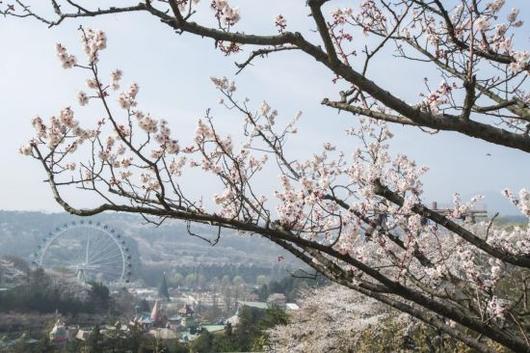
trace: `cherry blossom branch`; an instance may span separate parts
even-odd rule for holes
[[[487,242],[443,215],[428,208],[421,204],[414,204],[411,208],[411,210],[420,215],[431,220],[463,238],[470,243],[492,256],[508,263],[526,268],[530,268],[530,257],[528,254],[520,255],[511,254],[490,245]],[[405,202],[403,198],[383,185],[380,181],[376,180],[374,185],[375,193],[400,206],[403,206]]]
[[[307,3],[311,10],[311,14],[317,26],[318,31],[324,44],[330,64],[333,65],[337,64],[339,62],[333,41],[329,32],[329,29],[321,10],[321,6],[327,1],[315,0],[308,0]]]
[[[468,50],[473,49],[474,53],[480,57],[500,63],[504,64],[508,64],[517,63],[517,60],[513,56],[496,53],[490,51],[486,51],[473,47],[469,46],[465,41],[460,40],[456,34],[455,28],[451,20],[447,10],[440,0],[433,0],[439,10],[434,12],[432,6],[426,6],[426,1],[414,1],[419,5],[420,5],[426,9],[441,16],[445,22],[447,29],[449,35],[453,43],[459,48],[463,50]],[[526,70],[530,69],[530,64],[528,64],[522,68]]]
[[[340,111],[345,111],[375,119],[397,124],[413,126],[418,126],[420,125],[411,120],[405,117],[386,113],[364,108],[339,101],[331,101],[326,98],[320,103],[322,104],[339,110]]]
[[[249,65],[250,65],[255,58],[260,57],[262,58],[269,55],[269,54],[283,51],[298,50],[299,50],[299,48],[295,46],[279,46],[281,47],[266,48],[252,51],[251,55],[243,62],[239,63],[236,62],[236,66],[237,66],[239,70],[235,73],[238,74],[243,70]]]
[[[485,344],[470,338],[475,332],[517,352],[530,352],[522,327],[528,327],[527,287],[513,286],[515,300],[502,289],[507,286],[503,277],[528,273],[529,230],[521,226],[508,230],[497,224],[463,224],[457,217],[471,208],[455,196],[455,216],[424,206],[422,176],[427,170],[406,156],[389,152],[391,133],[384,122],[438,130],[455,131],[496,144],[529,152],[528,117],[526,55],[513,49],[509,36],[518,25],[516,11],[509,14],[509,23],[494,30],[491,25],[499,0],[483,10],[480,3],[463,1],[464,8],[447,12],[456,37],[468,47],[456,46],[436,18],[444,16],[436,4],[418,0],[392,3],[379,0],[365,0],[359,6],[359,14],[348,8],[335,10],[329,17],[322,12],[323,1],[308,2],[324,50],[301,33],[287,30],[287,21],[281,14],[274,20],[278,35],[255,35],[233,30],[240,21],[240,12],[224,0],[211,1],[215,24],[207,27],[192,21],[196,3],[171,0],[141,2],[135,10],[113,9],[116,13],[146,11],[179,34],[188,33],[213,39],[217,48],[227,55],[238,53],[246,45],[255,47],[239,68],[243,69],[257,57],[280,51],[300,50],[334,75],[334,82],[347,86],[336,102],[325,99],[321,104],[358,115],[358,127],[346,131],[361,146],[346,154],[328,141],[306,159],[291,160],[286,153],[286,142],[295,131],[294,120],[281,129],[276,122],[280,114],[264,101],[258,109],[251,108],[250,100],[239,102],[235,97],[236,85],[227,78],[211,78],[223,96],[222,105],[244,118],[241,136],[234,138],[217,129],[211,110],[200,120],[192,143],[183,148],[171,134],[169,123],[142,112],[137,101],[138,85],[133,84],[113,101],[111,92],[120,89],[121,70],[114,71],[106,84],[97,64],[100,51],[107,45],[104,32],[84,31],[83,45],[89,61],[83,65],[60,44],[57,52],[64,68],[76,68],[92,75],[87,82],[90,93],[79,92],[79,105],[99,101],[107,115],[92,129],[82,128],[69,107],[46,123],[38,117],[32,121],[37,134],[20,152],[41,161],[55,199],[66,211],[83,216],[109,211],[139,213],[146,221],[158,224],[169,218],[217,226],[218,235],[211,243],[219,241],[222,228],[258,234],[287,249],[309,265],[335,281],[380,300],[414,316],[484,352]],[[367,77],[367,67],[394,43],[398,59],[418,60],[439,68],[443,82],[436,88],[426,79],[421,103],[407,102]],[[221,191],[211,196],[212,204],[184,196],[181,176],[189,168],[200,168],[205,178],[213,178]],[[94,10],[70,0],[62,4],[52,0],[52,7],[59,18],[89,17],[108,14],[111,8]],[[73,206],[63,198],[70,187],[96,194],[103,204],[87,209]],[[260,195],[259,176],[271,155],[280,177],[274,192]],[[508,189],[504,194],[526,215],[530,214],[530,193],[523,189],[517,198]],[[480,51],[507,53],[517,62],[500,63],[480,55]],[[30,16],[31,8],[7,8],[4,14]],[[378,37],[375,42],[359,43],[359,31]],[[74,161],[78,148],[90,154],[87,162]],[[353,60],[359,46],[366,55],[364,61]],[[417,58],[408,55],[409,49],[421,57]],[[205,237],[190,231],[191,236]]]
[[[270,45],[275,46],[287,44],[296,46],[329,68],[332,72],[358,87],[362,91],[367,93],[379,102],[420,126],[438,130],[456,131],[471,137],[478,138],[495,144],[530,152],[530,140],[528,136],[514,133],[488,125],[469,120],[465,121],[455,119],[450,115],[445,114],[441,116],[428,112],[424,112],[393,95],[365,77],[350,66],[335,60],[330,62],[328,54],[306,40],[300,33],[287,32],[271,36],[263,36],[231,32],[203,26],[194,22],[190,22],[185,19],[175,1],[170,1],[171,9],[174,16],[170,16],[163,11],[157,9],[148,1],[143,6],[152,14],[159,18],[165,23],[178,30],[214,39],[220,41],[242,44],[261,45]],[[326,30],[323,35],[327,37],[330,33]],[[94,11],[90,14],[98,15],[98,11]],[[319,1],[313,5],[319,5]],[[76,17],[73,13],[70,17]],[[321,30],[324,30],[321,23]]]

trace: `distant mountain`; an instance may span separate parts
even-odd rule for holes
[[[510,215],[508,216],[503,216],[498,219],[499,222],[510,224],[527,224],[528,222],[528,217],[516,215]]]
[[[88,218],[83,218],[63,213],[50,213],[15,211],[0,211],[0,255],[13,255],[28,260],[49,233],[53,231],[58,227],[73,221],[86,221],[100,222],[107,225],[123,235],[133,256],[133,260],[144,265],[187,266],[196,264],[207,265],[239,264],[271,267],[276,266],[279,258],[283,258],[282,263],[293,265],[296,260],[282,249],[269,241],[256,235],[250,236],[231,231],[223,231],[218,244],[212,246],[207,242],[189,234],[188,229],[185,223],[176,221],[169,221],[158,226],[146,222],[140,217],[124,214],[104,214]],[[194,234],[207,238],[214,239],[217,234],[217,228],[213,228],[203,225],[191,225],[190,231]]]

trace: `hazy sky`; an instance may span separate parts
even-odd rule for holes
[[[59,211],[46,184],[41,183],[45,176],[36,162],[17,153],[18,147],[33,134],[30,121],[37,113],[46,119],[67,105],[77,106],[75,96],[83,86],[85,77],[71,70],[64,71],[56,58],[55,43],[62,42],[81,58],[77,27],[81,24],[106,31],[109,38],[108,47],[101,60],[104,68],[109,71],[119,66],[125,73],[124,82],[137,81],[141,88],[139,99],[142,109],[169,121],[179,140],[188,141],[195,128],[196,119],[202,116],[207,108],[212,107],[217,123],[227,130],[237,129],[241,120],[217,105],[218,94],[209,80],[210,76],[232,76],[235,72],[234,57],[225,57],[213,48],[213,41],[185,35],[179,37],[167,27],[148,15],[130,14],[109,16],[85,21],[67,21],[58,28],[50,29],[36,21],[0,18],[0,41],[2,48],[0,59],[0,115],[3,125],[0,131],[0,186],[0,209]],[[498,209],[508,213],[510,206],[500,198],[500,190],[506,186],[516,189],[529,186],[530,165],[527,154],[503,148],[452,133],[442,133],[432,136],[411,128],[392,127],[396,137],[392,143],[393,151],[406,153],[431,168],[424,180],[428,198],[443,201],[449,201],[453,192],[459,192],[467,196],[478,193],[487,195],[486,203],[491,211]],[[326,141],[334,142],[347,152],[352,139],[345,137],[344,129],[356,124],[354,117],[320,106],[323,97],[336,98],[337,89],[332,82],[330,73],[312,60],[298,54],[287,53],[272,56],[266,60],[260,60],[237,77],[239,95],[246,97],[257,107],[264,98],[280,112],[280,122],[290,120],[298,110],[303,111],[299,138],[293,141],[293,156],[311,156],[311,151]],[[240,6],[243,18],[239,27],[247,32],[274,33],[273,19],[279,12],[286,16],[290,30],[306,29],[309,22],[303,0],[283,0],[265,1],[241,0],[232,2]],[[417,64],[397,64],[388,54],[372,67],[372,80],[411,102],[418,102],[423,76],[436,77],[432,70]],[[530,9],[528,1],[507,1],[507,7],[519,6],[523,17],[528,20]],[[515,44],[520,48],[529,48],[529,23],[523,27],[523,37]],[[93,119],[88,111],[78,119]],[[196,182],[197,191],[205,187]],[[367,41],[363,36],[354,40]],[[239,59],[246,57],[247,51]]]

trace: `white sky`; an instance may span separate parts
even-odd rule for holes
[[[100,61],[107,72],[119,66],[125,73],[125,82],[137,81],[141,88],[139,98],[142,109],[170,121],[172,129],[181,142],[188,141],[195,128],[196,120],[208,108],[213,106],[216,123],[228,131],[239,127],[240,118],[217,106],[218,94],[209,80],[210,76],[234,76],[236,57],[225,57],[213,48],[213,41],[185,35],[179,36],[151,16],[136,14],[107,16],[86,21],[68,21],[53,30],[35,21],[0,18],[0,41],[2,48],[0,59],[0,116],[4,125],[0,130],[0,209],[58,211],[47,185],[43,184],[44,174],[35,161],[20,156],[16,150],[33,134],[30,121],[37,114],[44,118],[57,113],[61,108],[71,105],[77,109],[76,94],[84,85],[84,76],[71,70],[64,71],[56,58],[55,43],[62,42],[81,57],[77,28],[81,24],[106,31],[109,38],[108,47]],[[422,164],[432,168],[424,180],[427,198],[448,202],[454,191],[468,196],[476,193],[485,194],[489,211],[513,212],[507,202],[501,199],[500,190],[507,186],[517,190],[528,185],[530,166],[527,154],[503,148],[452,133],[442,133],[432,136],[411,128],[392,127],[396,137],[391,145],[394,151],[408,154]],[[299,109],[304,112],[300,126],[300,135],[293,143],[292,155],[310,157],[311,151],[328,141],[337,144],[348,154],[351,140],[344,135],[344,129],[356,124],[354,117],[320,106],[323,97],[337,98],[331,74],[312,60],[295,53],[281,53],[259,61],[237,77],[239,94],[250,98],[255,107],[264,99],[280,112],[280,122],[287,122]],[[274,33],[273,20],[278,13],[284,14],[291,30],[305,30],[309,21],[303,0],[281,0],[267,1],[241,0],[233,2],[240,6],[243,18],[239,27],[247,32]],[[374,65],[372,79],[392,92],[412,102],[418,102],[424,76],[434,77],[434,85],[440,81],[433,72],[418,64],[397,64],[388,54]],[[529,20],[530,5],[515,0],[507,2],[507,7],[520,6],[522,16]],[[529,48],[529,24],[524,25],[522,39],[515,45],[520,48]],[[81,109],[79,119],[95,119],[86,110],[83,116]],[[204,191],[205,186],[194,182],[194,192]],[[272,174],[265,177],[273,179],[278,175]],[[354,40],[367,41],[364,36]],[[239,60],[249,55],[247,50]]]

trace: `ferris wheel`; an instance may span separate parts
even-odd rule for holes
[[[73,221],[57,228],[46,236],[33,255],[35,265],[46,269],[73,274],[82,282],[95,281],[111,284],[129,282],[132,272],[131,256],[127,244],[122,235],[112,228],[99,222],[81,220],[77,222]]]

